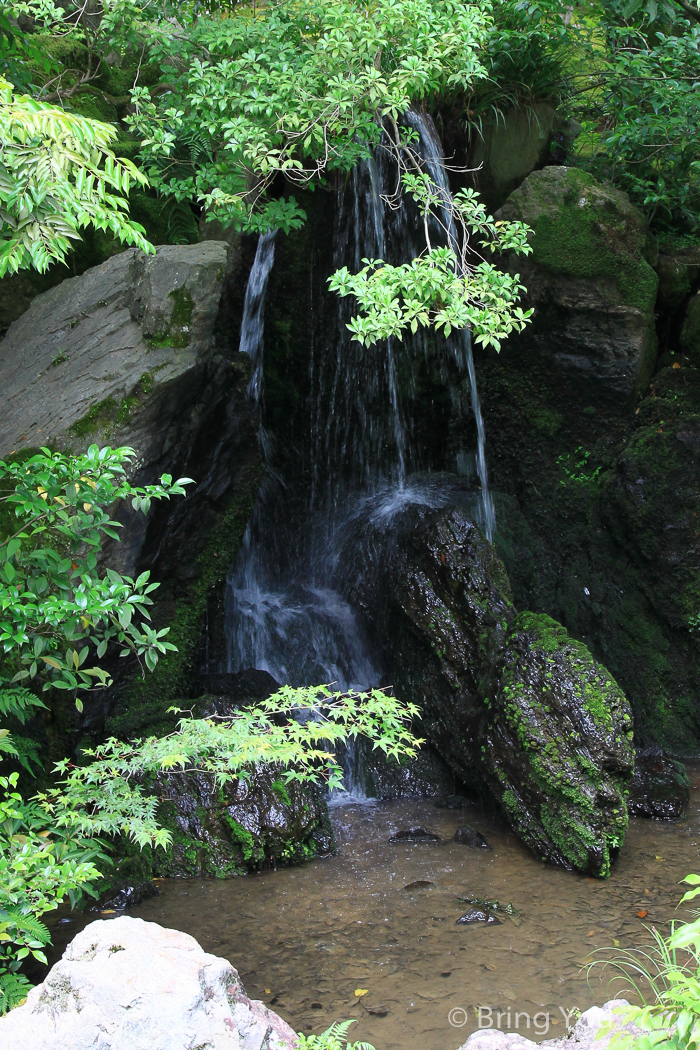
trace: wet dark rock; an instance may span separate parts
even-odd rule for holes
[[[433,833],[419,827],[414,828],[403,829],[391,836],[389,841],[393,843],[412,842],[437,842],[442,841],[439,835]]]
[[[488,844],[482,835],[468,824],[463,824],[456,831],[451,841],[456,843],[465,845],[476,848],[486,849],[490,848]]]
[[[356,587],[356,597],[383,635],[386,650],[393,658],[391,674],[397,694],[417,704],[423,713],[420,731],[470,790],[480,791],[486,783],[509,823],[539,858],[570,868],[606,876],[628,826],[623,787],[633,767],[632,718],[626,698],[606,669],[557,622],[541,614],[515,613],[506,572],[496,553],[470,518],[467,507],[413,504],[389,518],[366,521],[357,556],[380,567],[379,572]]]
[[[460,795],[451,795],[436,800],[434,804],[436,808],[459,809],[471,804],[471,801],[465,797]]]
[[[459,902],[470,904],[478,908],[490,912],[500,912],[511,917],[517,917],[519,913],[510,902],[502,902],[496,899],[481,898],[474,895],[468,895],[458,898]]]
[[[501,920],[487,911],[477,907],[472,907],[466,913],[456,920],[456,924],[486,924],[488,925],[501,924]]]
[[[378,748],[374,748],[369,740],[361,738],[353,742],[353,753],[351,761],[353,787],[361,789],[367,797],[388,800],[403,798],[430,798],[454,789],[454,775],[440,756],[430,746],[422,747],[413,758],[403,759],[399,762],[389,758]],[[340,746],[337,751],[341,765],[345,765],[344,749]]]
[[[404,886],[404,891],[413,891],[417,890],[434,888],[435,884],[428,880],[418,880]]]
[[[368,1005],[365,1006],[366,1011],[371,1015],[379,1017],[383,1017],[387,1016],[389,1012],[389,1006],[382,1004]]]
[[[152,788],[161,799],[157,819],[173,833],[172,845],[165,851],[161,849],[151,851],[150,860],[153,875],[173,876],[228,877],[262,869],[300,863],[319,855],[326,855],[334,850],[334,840],[325,797],[320,786],[283,782],[281,770],[273,767],[257,767],[248,776],[219,787],[212,776],[201,773],[160,774]]]
[[[660,750],[650,749],[636,754],[634,776],[630,784],[629,796],[627,802],[628,810],[631,815],[650,818],[671,820],[680,817],[685,811],[689,802],[689,783],[685,768],[681,763],[664,756]]]
[[[92,912],[98,912],[110,909],[118,911],[137,906],[144,900],[152,898],[161,892],[151,880],[141,882],[112,887],[99,897],[98,901],[88,909]]]
[[[264,700],[279,690],[280,684],[266,671],[255,668],[247,668],[239,672],[233,673],[228,672],[204,674],[198,677],[193,684],[191,694],[194,699],[207,695],[217,698],[223,698],[233,704],[243,704],[249,701]]]

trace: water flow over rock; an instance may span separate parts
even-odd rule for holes
[[[298,454],[298,465],[290,470],[288,449],[276,447],[277,435],[266,428],[263,366],[265,293],[274,258],[274,234],[260,238],[246,296],[240,346],[255,362],[250,392],[260,406],[262,421],[260,434],[269,473],[240,555],[230,577],[227,600],[228,670],[235,672],[251,665],[268,671],[279,681],[300,685],[334,681],[340,688],[373,686],[381,680],[382,670],[360,620],[337,584],[340,551],[348,522],[354,519],[367,497],[379,493],[402,500],[412,491],[411,475],[432,467],[413,418],[419,374],[437,372],[454,407],[474,413],[477,449],[454,448],[454,468],[474,473],[481,490],[476,514],[490,536],[495,523],[486,470],[483,426],[468,335],[447,341],[421,332],[403,341],[366,348],[352,341],[347,327],[352,307],[346,300],[325,298],[309,333],[307,405],[312,425]],[[425,248],[416,213],[411,207],[385,208],[383,198],[396,184],[397,172],[387,151],[383,149],[353,170],[348,186],[339,187],[330,266],[359,269],[367,256],[398,263],[414,257]],[[417,113],[410,116],[420,131],[420,151],[431,174],[449,196],[439,139],[431,119]]]

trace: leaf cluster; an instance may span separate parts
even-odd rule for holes
[[[151,596],[158,584],[151,583],[149,571],[132,580],[109,569],[102,575],[97,563],[103,537],[118,538],[118,525],[108,512],[118,500],[129,498],[134,509],[147,514],[152,501],[184,494],[190,479],[175,481],[166,474],[157,485],[133,487],[126,477],[126,469],[134,455],[133,450],[91,447],[85,454],[68,457],[45,449],[24,462],[0,462],[0,481],[9,493],[0,499],[15,513],[16,529],[0,543],[0,644],[5,655],[0,666],[0,711],[9,701],[3,687],[37,682],[45,689],[55,688],[75,692],[77,707],[83,708],[77,692],[109,684],[109,675],[90,659],[101,659],[112,642],[123,655],[134,654],[153,670],[159,655],[175,648],[165,640],[169,628],[156,629],[149,627]],[[14,715],[23,710],[15,692]]]
[[[72,240],[79,239],[79,230],[89,225],[109,231],[121,242],[136,245],[145,251],[153,251],[141,226],[129,219],[126,196],[132,184],[145,185],[147,181],[131,161],[116,158],[111,148],[118,132],[112,127],[37,101],[26,95],[16,95],[10,82],[0,76],[0,278],[29,266],[44,273],[52,262],[64,262]]]
[[[147,790],[152,777],[197,770],[212,775],[220,785],[246,775],[247,771],[259,765],[279,767],[282,785],[291,781],[312,782],[322,779],[331,788],[342,786],[342,772],[335,755],[336,746],[360,735],[370,738],[374,747],[395,760],[414,755],[421,742],[412,735],[409,727],[419,710],[377,689],[362,693],[336,693],[324,686],[295,688],[285,686],[267,700],[227,718],[181,719],[175,733],[126,743],[113,738],[84,752],[85,764],[76,767],[67,760],[57,764],[55,772],[62,778],[58,786],[36,796],[53,826],[71,828],[83,836],[124,833],[139,845],[169,845],[171,834],[157,823],[157,796]]]

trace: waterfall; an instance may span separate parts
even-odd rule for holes
[[[396,185],[397,169],[388,151],[381,150],[355,167],[346,181],[338,180],[330,256],[317,276],[316,262],[309,258],[309,300],[298,317],[308,346],[308,374],[295,380],[301,406],[291,438],[265,432],[269,411],[263,377],[266,296],[275,279],[275,232],[260,235],[245,297],[239,350],[250,355],[254,367],[248,390],[262,414],[259,432],[267,474],[239,554],[227,580],[226,615],[229,672],[253,666],[268,671],[278,682],[299,685],[334,683],[338,689],[366,689],[385,681],[382,654],[375,651],[361,618],[345,598],[354,588],[349,572],[368,571],[366,566],[350,569],[345,560],[349,538],[371,518],[388,524],[410,504],[446,505],[455,493],[441,490],[444,463],[452,460],[458,473],[469,475],[463,486],[489,539],[493,535],[494,518],[486,468],[484,430],[468,331],[448,339],[425,330],[367,348],[352,339],[347,325],[352,315],[352,301],[326,294],[325,273],[345,266],[358,271],[364,258],[378,258],[397,265],[424,251],[423,226],[411,201],[385,208],[383,196]],[[420,134],[420,152],[428,172],[445,194],[449,194],[438,136],[430,118],[412,111],[407,118]],[[347,787],[362,795],[362,770],[352,768],[358,749],[347,748]],[[464,422],[471,427],[470,398],[476,433],[464,444]]]
[[[246,287],[239,350],[246,353],[252,358],[253,364],[252,376],[248,388],[248,394],[258,403],[262,392],[263,370],[264,323],[264,308],[269,277],[274,261],[277,230],[270,230],[259,237],[254,261]]]
[[[485,448],[485,430],[478,391],[473,356],[471,334],[467,328],[453,334],[448,341],[459,363],[465,362],[469,378],[471,402],[477,429],[477,445],[476,466],[481,488],[480,502],[481,522],[488,540],[492,542],[496,526],[495,508],[489,487]],[[444,200],[451,201],[452,197],[442,155],[442,145],[431,117],[412,107],[406,114],[407,123],[420,135],[420,153],[428,173],[433,181],[441,189]],[[444,209],[443,213],[449,243],[456,248],[457,233],[449,209]]]

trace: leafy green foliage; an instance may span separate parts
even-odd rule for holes
[[[297,1050],[375,1050],[372,1046],[365,1042],[357,1042],[349,1043],[346,1038],[350,1025],[356,1021],[350,1020],[342,1022],[336,1022],[320,1035],[298,1033]]]
[[[146,185],[146,180],[131,161],[116,158],[110,147],[117,135],[114,128],[13,93],[12,84],[0,76],[0,277],[30,267],[44,273],[52,262],[64,262],[72,240],[79,239],[79,229],[91,225],[110,232],[123,243],[135,244],[145,251],[152,251],[141,226],[129,220],[126,196],[132,183]]]
[[[395,121],[414,100],[464,91],[485,71],[478,57],[490,20],[487,7],[450,0],[373,0],[368,5],[349,0],[287,0],[257,8],[242,6],[229,18],[201,17],[184,33],[179,24],[161,25],[151,53],[160,61],[167,90],[157,94],[145,87],[132,92],[136,111],[128,122],[142,137],[142,157],[153,185],[178,199],[197,199],[205,204],[208,217],[251,230],[293,229],[305,218],[292,196],[285,201],[268,193],[280,172],[292,183],[307,183],[334,169],[349,170],[380,141],[382,120]]]
[[[694,25],[679,33],[645,32],[611,28],[608,34],[610,55],[605,72],[605,127],[600,133],[594,166],[631,194],[631,198],[643,206],[651,218],[698,225],[700,206],[700,98],[697,87],[700,76],[700,26]]]
[[[142,785],[152,776],[197,769],[212,774],[220,784],[247,774],[246,770],[262,763],[282,766],[282,782],[325,780],[330,788],[341,786],[343,776],[333,749],[359,734],[369,737],[391,759],[414,755],[419,742],[410,733],[410,722],[419,712],[413,704],[405,705],[380,690],[347,694],[333,693],[325,686],[293,688],[287,685],[264,702],[226,718],[182,719],[173,734],[127,743],[112,739],[83,753],[88,763],[74,768],[67,760],[58,764],[55,771],[64,777],[58,786],[36,796],[54,826],[71,828],[84,836],[123,833],[140,845],[168,845],[171,834],[157,823],[157,797],[144,791]]]
[[[402,176],[406,189],[418,203],[422,214],[428,252],[401,266],[386,265],[379,260],[365,260],[366,266],[355,276],[344,267],[330,278],[330,287],[342,296],[354,295],[361,311],[348,325],[355,339],[366,345],[391,337],[401,338],[406,329],[416,332],[419,326],[432,326],[449,336],[452,330],[468,327],[474,331],[476,342],[500,349],[500,344],[513,330],[521,332],[531,315],[515,305],[523,289],[518,276],[504,272],[483,260],[470,245],[470,235],[479,237],[479,247],[488,246],[490,251],[512,251],[529,254],[532,250],[527,241],[528,227],[520,222],[496,221],[488,215],[473,189],[464,189],[448,200],[428,175],[407,172]],[[437,218],[448,238],[449,247],[431,247],[428,219]],[[449,217],[447,221],[438,218],[446,213]],[[461,228],[461,235],[457,234],[457,223]]]
[[[46,963],[43,947],[50,941],[48,930],[39,917],[55,909],[67,895],[73,902],[82,891],[93,892],[92,883],[101,876],[94,862],[97,858],[104,863],[107,859],[97,844],[88,844],[74,834],[47,828],[45,814],[35,805],[26,803],[15,789],[18,776],[15,772],[8,777],[0,776],[0,788],[3,792],[0,802],[0,1013],[10,1008],[26,993],[28,984],[17,972],[23,960],[29,956]]]
[[[75,692],[77,707],[83,706],[76,693],[110,683],[107,673],[89,662],[90,657],[101,659],[112,642],[126,655],[131,651],[152,670],[159,656],[174,647],[164,639],[169,629],[153,630],[147,623],[155,587],[146,571],[135,580],[108,569],[101,577],[97,559],[103,535],[117,539],[119,524],[111,520],[107,509],[120,499],[130,498],[134,509],[147,513],[152,501],[183,494],[190,479],[173,480],[165,474],[158,485],[134,487],[126,480],[125,469],[134,455],[129,448],[100,450],[95,444],[85,454],[69,457],[46,450],[22,462],[0,463],[0,481],[15,487],[0,500],[13,509],[17,527],[0,545],[0,641],[5,656],[0,667],[0,705],[13,705],[16,716],[29,701],[15,691],[10,697],[2,688],[37,681],[45,690],[53,688]]]
[[[700,918],[688,923],[671,924],[670,934],[665,935],[651,927],[652,945],[627,950],[605,951],[607,957],[588,966],[601,965],[613,968],[617,973],[613,980],[627,982],[644,1005],[621,1008],[619,1012],[623,1024],[633,1023],[646,1034],[640,1037],[627,1032],[616,1032],[608,1045],[615,1050],[696,1050],[700,1042]],[[691,873],[682,881],[694,887],[685,893],[680,903],[685,903],[700,895],[700,876]],[[655,1001],[651,1003],[645,1002],[650,988]]]

